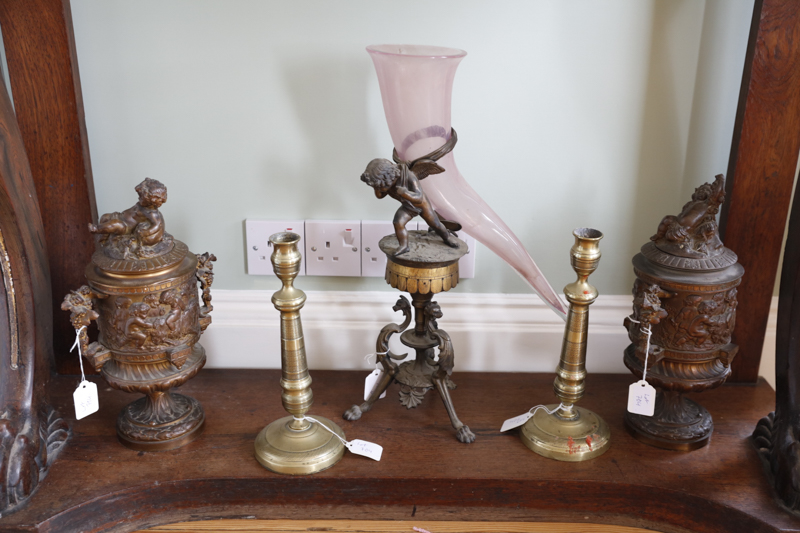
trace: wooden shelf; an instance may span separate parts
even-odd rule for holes
[[[0,520],[1,531],[130,531],[182,521],[230,518],[544,522],[592,523],[647,528],[668,532],[800,531],[800,519],[778,507],[749,436],[758,420],[774,408],[774,393],[763,380],[756,385],[729,385],[695,396],[714,416],[715,431],[709,446],[687,454],[650,448],[629,436],[621,425],[631,375],[590,375],[582,405],[602,415],[612,428],[612,447],[605,455],[585,463],[562,463],[540,457],[523,446],[515,431],[499,433],[501,422],[539,403],[553,403],[552,374],[455,373],[457,388],[452,394],[459,416],[477,434],[476,442],[467,446],[457,442],[441,401],[432,391],[418,408],[408,411],[397,402],[397,386],[358,422],[346,422],[340,416],[362,394],[365,372],[312,371],[315,400],[311,413],[337,419],[348,437],[374,441],[385,447],[381,462],[348,454],[335,467],[312,476],[293,477],[274,474],[262,468],[253,457],[253,441],[260,428],[284,414],[280,403],[279,370],[204,370],[180,390],[201,400],[207,416],[205,435],[181,449],[157,453],[132,452],[116,441],[115,420],[121,408],[136,396],[112,390],[98,377],[101,411],[81,421],[70,421],[74,434],[27,506]],[[79,379],[61,375],[52,381],[53,401],[62,414],[72,416],[71,394]]]

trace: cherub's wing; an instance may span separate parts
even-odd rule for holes
[[[446,170],[431,159],[422,159],[414,162],[413,165],[409,168],[420,181],[430,175],[442,173]]]

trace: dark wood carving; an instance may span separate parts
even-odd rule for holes
[[[68,437],[68,427],[48,403],[47,387],[52,371],[52,314],[49,276],[42,224],[34,187],[21,138],[5,86],[0,82],[0,289],[0,407],[0,513],[4,514],[24,504],[36,489]]]
[[[756,0],[755,10],[728,171],[728,202],[723,206],[720,218],[721,235],[726,245],[738,253],[740,262],[747,272],[739,289],[739,299],[742,303],[733,342],[740,346],[740,354],[732,368],[731,381],[754,383],[757,379],[762,348],[786,222],[800,144],[800,3],[793,0]]]
[[[620,410],[625,404],[631,375],[594,374],[581,404],[607,419],[614,442],[603,456],[574,466],[533,455],[515,434],[499,433],[502,421],[550,398],[553,374],[453,372],[459,387],[450,393],[479,439],[468,446],[455,446],[441,403],[427,401],[410,411],[394,399],[382,399],[377,407],[385,416],[357,422],[339,421],[348,438],[380,443],[385,449],[380,463],[347,452],[337,467],[311,476],[283,476],[266,471],[253,457],[253,439],[261,421],[282,417],[280,370],[206,369],[183,386],[181,391],[203,403],[209,422],[203,437],[180,449],[157,453],[138,453],[118,445],[112,426],[119,412],[131,399],[122,391],[103,392],[99,412],[78,422],[80,429],[63,452],[44,485],[26,508],[0,520],[0,530],[35,532],[128,532],[161,524],[218,518],[406,520],[409,532],[414,520],[491,520],[596,523],[639,527],[667,533],[758,533],[800,530],[800,518],[787,513],[774,501],[757,455],[748,438],[753,422],[773,407],[773,390],[763,381],[754,387],[724,386],[703,393],[703,403],[715,416],[716,432],[708,447],[699,453],[677,454],[640,444],[624,430]],[[333,419],[350,406],[354,390],[362,389],[366,371],[316,371],[314,375],[314,393],[326,401],[315,404],[315,414]],[[56,406],[69,405],[75,380],[61,375],[54,383]]]
[[[69,0],[1,0],[0,5],[0,21],[16,115],[29,160],[44,224],[44,234],[49,256],[53,299],[51,307],[56,315],[53,321],[53,338],[57,371],[61,373],[79,374],[77,358],[69,353],[74,335],[69,323],[63,319],[59,306],[63,294],[83,283],[83,270],[95,250],[92,236],[85,231],[86,224],[97,219],[95,199]]]
[[[770,481],[782,502],[795,513],[800,513],[800,189],[796,189],[793,204],[784,256],[780,290],[776,352],[776,400],[775,411],[759,421],[753,435],[754,442],[764,462]]]
[[[724,246],[719,238],[716,215],[725,198],[723,176],[718,174],[714,182],[700,185],[678,215],[664,217],[656,233],[633,260],[635,274],[633,316],[624,320],[632,344],[625,350],[624,363],[640,379],[647,363],[647,380],[658,389],[654,417],[625,413],[626,426],[641,440],[654,446],[678,450],[690,450],[706,445],[713,430],[712,417],[704,407],[682,395],[687,392],[698,392],[720,386],[730,374],[730,366],[739,348],[731,342],[738,306],[737,289],[744,273],[735,253]]]
[[[213,280],[213,254],[192,255],[185,244],[173,238],[165,229],[165,222],[159,208],[167,199],[167,189],[161,182],[147,178],[135,188],[140,198],[135,205],[123,211],[104,214],[97,224],[89,224],[88,231],[99,235],[98,248],[85,272],[89,284],[67,294],[61,308],[70,311],[71,326],[79,332],[82,352],[94,369],[99,370],[112,387],[129,392],[138,392],[147,395],[125,407],[117,422],[117,432],[121,442],[131,448],[149,451],[169,449],[185,445],[201,434],[205,421],[203,410],[198,401],[169,391],[195,376],[206,362],[205,350],[198,342],[201,333],[211,322],[210,287]],[[90,343],[84,327],[97,320],[100,333],[97,342]],[[198,281],[202,288],[202,308],[198,292]]]

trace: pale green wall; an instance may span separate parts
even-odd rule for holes
[[[453,123],[460,135],[455,155],[461,172],[518,235],[558,292],[574,276],[567,261],[573,227],[591,226],[604,231],[603,260],[593,280],[602,294],[628,294],[632,281],[630,259],[655,230],[662,215],[677,213],[696,185],[725,173],[753,2],[748,0],[571,1],[348,1],[71,0],[98,207],[100,213],[126,208],[135,201],[134,185],[147,176],[166,182],[171,197],[163,209],[169,231],[197,252],[212,251],[218,256],[215,286],[222,289],[275,289],[275,279],[245,275],[243,231],[244,218],[390,219],[396,206],[380,201],[357,179],[369,159],[389,156],[391,148],[373,67],[363,47],[388,42],[444,45],[468,50],[454,84]],[[459,284],[458,291],[524,293],[528,287],[499,259],[481,247],[476,278]],[[389,289],[381,279],[304,278],[303,289],[368,290]]]

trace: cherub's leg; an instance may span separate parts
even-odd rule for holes
[[[423,208],[421,215],[428,225],[441,237],[445,244],[453,248],[457,248],[458,244],[455,240],[451,239],[451,235],[448,229],[443,225],[434,211],[429,207],[427,208]]]
[[[102,221],[102,220],[96,225],[90,224],[90,231],[94,233],[113,234],[125,234],[128,228],[121,220],[112,220]]]
[[[414,216],[401,207],[397,211],[394,218],[393,223],[399,246],[396,251],[391,255],[398,256],[409,251],[408,238],[408,233],[406,229],[406,225]]]
[[[453,426],[457,431],[457,439],[463,443],[470,443],[475,440],[475,436],[468,427],[460,421],[456,414],[454,406],[445,382],[444,376],[438,372],[431,378],[442,399]]]

